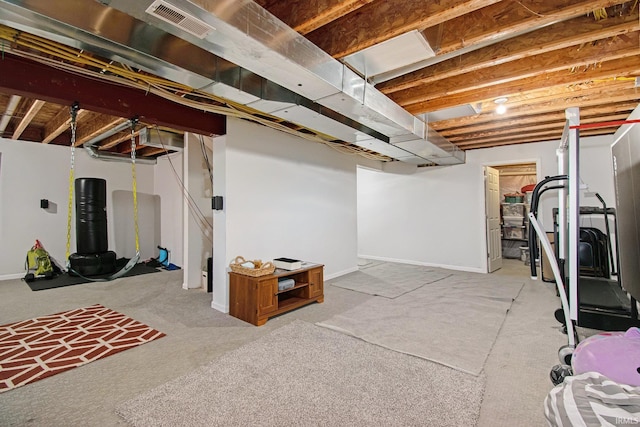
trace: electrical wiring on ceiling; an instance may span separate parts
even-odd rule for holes
[[[232,117],[253,121],[268,127],[315,142],[324,144],[343,154],[358,155],[374,160],[391,161],[389,157],[340,141],[336,141],[333,137],[314,131],[309,133],[290,128],[278,118],[243,105],[232,102],[195,88],[135,70],[127,65],[101,59],[82,50],[71,47],[2,25],[0,25],[0,40],[5,40],[11,43],[7,50],[17,56],[24,57],[64,71],[143,90],[179,104],[200,110]],[[39,53],[32,53],[23,49],[28,49]]]

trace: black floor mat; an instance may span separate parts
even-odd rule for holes
[[[61,273],[50,279],[40,278],[30,282],[26,282],[33,291],[37,291],[87,283],[92,283],[88,280],[77,276],[71,276],[66,273]],[[155,273],[162,270],[148,266],[143,263],[138,263],[122,277],[127,277],[151,273]],[[116,261],[116,266],[118,270],[126,265],[129,259],[123,258]],[[103,276],[92,276],[92,278],[104,278],[110,275],[105,275]]]

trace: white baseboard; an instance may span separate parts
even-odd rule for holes
[[[324,280],[330,280],[359,270],[357,266],[339,272],[324,276]]]
[[[413,265],[417,265],[431,267],[435,267],[452,270],[479,273],[486,273],[486,269],[479,267],[475,267],[459,266],[443,264],[431,263],[416,261],[392,258],[367,255],[362,255],[358,255],[359,258],[376,260],[381,261]]]
[[[223,313],[229,313],[229,308],[227,305],[219,304],[212,300],[211,307],[214,309]]]
[[[0,275],[0,281],[7,280],[20,279],[24,277],[26,273],[13,273],[15,274]]]

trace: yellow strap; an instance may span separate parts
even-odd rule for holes
[[[68,209],[67,232],[66,255],[66,260],[68,261],[70,256],[71,234],[71,225],[72,213],[73,197],[74,175],[74,169],[71,167],[69,175],[69,188]]]
[[[132,121],[131,136],[131,159],[132,181],[133,202],[134,214],[134,228],[135,238],[136,254],[139,254],[140,250],[139,241],[138,212],[137,199],[137,190],[136,169],[135,165],[136,153],[135,135],[134,130],[135,126],[135,122]]]
[[[79,108],[78,103],[74,103],[70,108],[71,124],[70,122],[71,132],[71,144],[70,142],[71,153],[69,179],[68,204],[67,234],[66,257],[67,265],[69,265],[71,238],[71,224],[73,204],[74,182],[75,153],[77,118],[77,112]]]
[[[71,164],[69,176],[69,186],[67,232],[66,257],[67,263],[69,263],[71,240],[71,223],[73,208],[74,182],[74,170],[75,134],[75,117],[72,117],[72,121],[71,125],[72,129],[71,148]],[[131,139],[131,158],[132,184],[134,215],[134,226],[135,238],[136,256],[140,253],[138,215],[136,169],[135,164],[136,154],[135,149],[136,149],[134,129],[134,122],[132,122]]]

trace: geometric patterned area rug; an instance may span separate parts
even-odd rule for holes
[[[122,314],[98,304],[89,307],[76,309],[0,326],[0,393],[71,369],[148,342],[165,336],[165,334]]]

